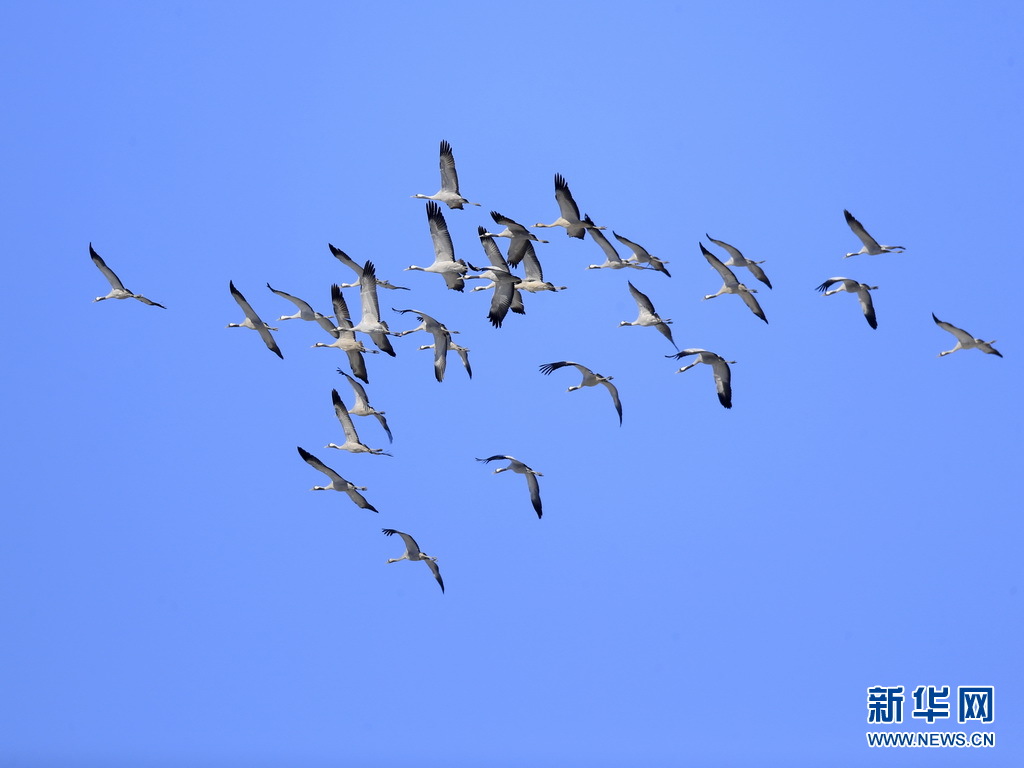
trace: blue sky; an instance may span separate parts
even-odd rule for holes
[[[1,160],[9,309],[4,461],[7,491],[0,550],[2,764],[63,766],[388,765],[411,759],[424,766],[1020,765],[1021,761],[1021,504],[1019,290],[1021,10],[1015,3],[777,4],[383,4],[9,3],[3,8]],[[486,320],[489,294],[447,292],[439,276],[401,270],[433,258],[421,194],[438,189],[437,146],[452,143],[465,196],[483,206],[444,212],[460,258],[484,260],[475,232],[494,209],[527,224],[556,218],[552,176],[564,174],[583,212],[668,261],[672,275],[585,269],[603,259],[596,244],[549,228],[537,250],[548,279],[569,290],[526,297],[527,313],[494,330]],[[394,445],[370,418],[355,422],[364,441],[394,457],[341,454],[330,389],[351,404],[341,351],[309,348],[328,337],[314,323],[282,322],[279,361],[251,331],[224,328],[243,317],[227,290],[231,279],[266,321],[295,310],[265,283],[327,309],[330,283],[353,278],[329,253],[329,241],[411,291],[380,293],[393,331],[417,324],[389,308],[417,308],[443,321],[471,351],[472,381],[453,357],[444,383],[435,383],[423,333],[394,341],[398,356],[368,355],[370,402],[387,413]],[[720,408],[706,365],[677,376],[672,346],[653,329],[616,327],[637,316],[626,279],[650,296],[681,347],[707,347],[733,360],[734,408]],[[767,326],[732,295],[701,302],[722,283],[699,254],[707,233],[760,260],[775,288],[759,290]],[[915,686],[994,686],[996,719],[990,724],[911,720]],[[868,749],[864,733],[890,730],[995,731],[996,749]],[[620,428],[605,391],[565,392],[576,372],[538,373],[540,363],[572,359],[616,378],[625,414]],[[325,480],[296,455],[301,445],[362,487],[379,514],[356,508],[343,494],[308,491]],[[883,728],[867,724],[867,687],[905,686],[906,723]],[[822,296],[813,288],[833,275],[873,284],[878,330],[868,328],[852,295]],[[92,299],[109,289],[87,255],[90,241],[129,287],[168,307]],[[443,596],[423,563],[384,564],[403,550],[382,528],[406,530],[437,560],[447,588]],[[508,453],[539,470],[544,519],[534,516],[522,477],[473,460]],[[955,340],[932,323],[931,313],[997,344],[1004,359],[970,350],[938,358]],[[860,245],[843,220],[848,208],[880,242],[906,245],[906,253],[841,258]]]

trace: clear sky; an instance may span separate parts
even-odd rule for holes
[[[1013,2],[713,3],[12,3],[0,9],[2,213],[6,259],[5,499],[0,536],[0,765],[67,766],[578,766],[1024,765],[1020,491],[1024,333],[1019,314],[1023,7]],[[401,270],[433,259],[422,194],[437,191],[439,141],[452,143],[464,195],[482,206],[444,212],[459,258],[484,261],[475,230],[496,210],[526,224],[554,221],[553,174],[564,174],[582,211],[666,261],[671,273],[585,269],[604,259],[596,243],[538,228],[544,276],[567,291],[526,296],[527,313],[494,330],[486,320],[489,293],[449,292],[438,275]],[[295,310],[265,283],[329,311],[331,282],[352,281],[328,241],[410,291],[380,292],[393,331],[417,325],[390,308],[417,308],[441,320],[471,352],[472,380],[453,355],[444,383],[434,381],[424,333],[393,340],[398,356],[368,355],[370,402],[388,414],[393,445],[372,418],[355,420],[363,441],[394,456],[343,454],[330,389],[352,404],[341,351],[310,347],[329,338],[315,323],[273,320]],[[705,347],[733,360],[733,409],[720,407],[707,365],[677,375],[672,345],[651,328],[617,327],[637,314],[626,281],[648,294],[682,347]],[[699,253],[709,234],[761,261],[774,290],[738,271],[763,304],[767,326],[732,295],[701,302],[722,283]],[[993,686],[994,722],[913,719],[911,691],[920,686]],[[995,749],[869,749],[865,733],[916,731],[995,732]],[[541,375],[538,365],[564,359],[615,377],[624,407],[621,427],[603,388],[566,392],[579,378],[573,369]],[[342,493],[309,491],[326,479],[299,458],[301,445],[361,487],[379,514],[358,508]],[[823,297],[814,286],[837,275],[872,284],[879,328],[870,329],[851,294]],[[229,279],[278,331],[283,361],[243,328]],[[524,478],[473,459],[509,453],[542,473],[543,520],[531,510]],[[904,723],[868,724],[867,688],[904,686]],[[168,307],[94,299],[109,287],[88,256],[90,242],[129,287]],[[383,527],[410,532],[441,567],[444,595],[422,562],[384,563],[404,549]],[[996,344],[1004,359],[970,350],[939,358],[956,341],[932,322],[932,313]],[[842,258],[861,246],[842,217],[848,208],[881,243],[905,245],[906,253]]]

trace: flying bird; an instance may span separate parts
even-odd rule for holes
[[[428,267],[412,265],[405,270],[415,270],[441,274],[448,288],[452,290],[463,291],[464,285],[463,276],[468,268],[465,262],[455,259],[453,243],[440,207],[434,202],[429,202],[427,206],[427,217],[435,255],[434,262]]]
[[[388,536],[397,534],[403,539],[406,549],[405,553],[401,557],[386,560],[388,564],[404,560],[415,561],[419,560],[423,561],[427,564],[441,588],[443,594],[444,592],[444,584],[436,562],[437,558],[422,553],[414,539],[409,534],[393,529],[382,529],[383,533]]]
[[[681,373],[701,363],[709,364],[712,368],[719,400],[722,406],[728,409],[732,407],[731,372],[729,366],[737,361],[727,361],[717,354],[704,349],[692,348],[685,349],[674,355],[665,356],[678,360],[693,355],[699,356],[694,362],[677,370],[676,373]]]
[[[527,248],[523,258],[524,276],[521,282],[516,286],[518,291],[525,291],[533,293],[544,291],[558,292],[567,288],[566,286],[555,286],[552,282],[545,282],[542,268],[531,243],[527,243]]]
[[[311,490],[319,491],[324,490],[332,490],[346,493],[358,507],[369,510],[376,513],[378,511],[358,492],[368,489],[364,487],[358,487],[343,478],[334,470],[328,467],[316,457],[300,447],[296,447],[300,456],[312,467],[325,474],[331,481],[330,485],[324,486],[313,486]]]
[[[241,323],[229,323],[226,327],[243,327],[257,331],[268,348],[283,360],[283,355],[271,332],[278,329],[270,327],[260,319],[241,293],[233,286],[233,281],[229,281],[229,287],[231,294],[246,316],[245,320]]]
[[[700,248],[708,263],[717,270],[724,280],[723,285],[717,293],[703,296],[704,300],[712,299],[724,293],[730,293],[740,295],[743,301],[754,314],[766,323],[768,322],[764,313],[753,294],[757,292],[756,289],[750,289],[738,281],[734,273],[700,243]]]
[[[361,442],[354,426],[351,416],[336,389],[332,389],[332,401],[336,416],[341,424],[346,438],[344,443],[340,445],[331,442],[325,447],[348,451],[354,453],[368,453],[372,455],[392,455],[381,449],[372,449]]]
[[[363,268],[363,272],[359,279],[361,308],[362,312],[360,322],[352,327],[351,331],[366,333],[380,350],[393,357],[397,356],[387,336],[391,334],[386,322],[381,322],[377,292],[376,268],[372,262],[367,261]]]
[[[583,378],[580,384],[575,386],[571,386],[566,390],[570,392],[585,387],[590,387],[602,384],[607,388],[611,396],[621,424],[622,424],[622,408],[617,389],[611,382],[612,376],[603,376],[580,364],[568,361],[561,361],[544,364],[540,366],[540,370],[543,374],[547,375],[560,368],[567,366],[573,366],[581,372]]]
[[[867,233],[863,226],[849,211],[844,209],[844,214],[846,221],[856,236],[860,239],[863,244],[862,248],[858,251],[845,254],[844,258],[848,258],[854,256],[863,254],[874,255],[891,252],[896,253],[901,253],[906,249],[902,246],[881,245]]]
[[[412,313],[416,315],[420,321],[420,325],[412,329],[393,334],[400,337],[419,331],[425,331],[431,334],[434,340],[432,345],[422,346],[418,349],[434,348],[435,352],[434,359],[434,367],[435,377],[438,382],[442,382],[445,374],[447,357],[447,352],[451,344],[451,332],[441,323],[429,315],[418,310],[412,309],[392,309],[401,314]]]
[[[433,195],[416,194],[411,197],[443,202],[451,209],[463,209],[463,205],[467,204],[479,206],[481,204],[468,201],[462,197],[459,191],[459,184],[451,145],[443,139],[440,144],[440,161],[441,189]]]
[[[110,283],[111,290],[106,296],[96,297],[94,302],[110,299],[121,299],[134,298],[145,304],[162,308],[166,307],[141,295],[128,291],[114,272],[109,268],[90,243],[89,248],[92,260]]]
[[[560,226],[565,228],[568,236],[580,239],[584,239],[584,234],[587,229],[605,229],[605,227],[597,227],[588,217],[585,221],[580,219],[580,211],[572,196],[565,179],[559,174],[555,174],[554,180],[556,201],[560,211],[560,215],[552,224],[536,223],[533,228],[542,227],[548,228]]]
[[[639,312],[637,320],[632,322],[621,321],[619,326],[653,326],[678,349],[672,337],[671,330],[668,326],[673,320],[664,320],[659,317],[652,303],[648,297],[633,286],[632,282],[627,282],[630,293],[637,305]]]
[[[365,389],[347,373],[340,368],[336,368],[337,372],[347,378],[354,392],[356,402],[348,412],[353,415],[360,416],[373,416],[377,419],[389,438],[389,442],[393,442],[393,437],[385,418],[385,412],[378,411],[370,405]]]
[[[493,288],[493,295],[488,314],[488,319],[495,328],[500,328],[505,318],[510,310],[518,314],[525,314],[525,307],[517,288],[522,279],[510,272],[507,267],[501,268],[494,266],[484,269],[478,268],[470,264],[470,269],[483,273],[476,277],[489,278],[492,282],[484,288]],[[484,242],[489,243],[496,249],[492,241],[484,239]]]
[[[968,349],[975,348],[987,354],[993,354],[999,357],[1004,357],[992,345],[997,342],[994,340],[986,342],[978,338],[974,338],[971,334],[949,323],[941,321],[932,313],[933,320],[939,327],[955,336],[957,340],[955,347],[949,350],[940,352],[938,356],[945,356],[961,349]]]
[[[759,261],[755,261],[748,259],[736,248],[729,244],[706,235],[711,242],[726,250],[730,255],[729,261],[724,262],[727,267],[746,267],[754,277],[766,285],[771,289],[772,285],[762,269],[758,265],[764,263],[764,260]]]
[[[359,287],[358,279],[362,276],[363,267],[358,264],[343,251],[328,243],[332,255],[342,263],[351,269],[356,275],[357,281],[353,283],[343,283],[339,286],[343,288]],[[376,278],[376,286],[392,290],[410,290],[409,288],[395,285],[386,280]]]
[[[645,269],[651,268],[637,262],[622,259],[612,245],[602,233],[596,230],[604,228],[592,228],[589,230],[592,238],[600,247],[605,255],[605,262],[601,264],[589,265],[586,269],[599,269],[603,268],[618,269],[626,268]],[[588,215],[585,222],[592,223]]]
[[[345,352],[348,358],[350,367],[356,377],[368,383],[367,371],[363,354],[376,354],[378,350],[367,349],[360,340],[356,339],[350,317],[349,310],[342,294],[340,287],[335,283],[331,287],[332,304],[335,314],[336,325],[327,318],[321,317],[316,321],[336,340],[330,344],[318,342],[313,345],[314,348],[320,347],[325,348],[330,347],[337,348]]]
[[[641,264],[648,264],[655,270],[663,273],[668,277],[672,276],[664,265],[669,263],[651,255],[648,251],[638,244],[619,235],[613,231],[613,236],[622,244],[631,249],[632,255],[626,260]]]
[[[320,313],[315,311],[308,303],[301,299],[279,290],[273,289],[271,285],[267,282],[267,287],[275,294],[284,298],[293,303],[297,307],[298,312],[292,315],[278,317],[278,321],[282,321],[292,319],[301,319],[307,321],[318,321],[324,319],[329,320],[329,316],[325,316]]]
[[[505,228],[501,233],[491,233],[484,230],[479,236],[488,238],[503,237],[511,239],[508,250],[508,262],[513,268],[521,262],[526,252],[527,247],[531,247],[531,241],[545,243],[549,241],[540,239],[523,225],[495,211],[491,211],[490,215],[495,222]]]
[[[542,505],[540,497],[538,482],[536,478],[543,475],[513,457],[505,455],[496,455],[486,458],[479,458],[475,460],[485,463],[498,460],[506,460],[510,462],[508,466],[495,469],[493,474],[510,471],[526,476],[531,502],[539,520],[542,516]]]
[[[843,291],[851,293],[856,293],[863,313],[871,328],[876,329],[877,325],[875,312],[869,291],[878,289],[878,286],[869,286],[852,279],[843,277],[834,277],[828,279],[815,289],[827,296]],[[826,290],[836,283],[841,283],[840,287],[830,290]]]

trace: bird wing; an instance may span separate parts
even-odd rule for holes
[[[361,324],[375,324],[380,322],[380,314],[376,286],[376,279],[375,266],[371,261],[367,261],[363,268],[363,273],[359,278],[362,315]]]
[[[584,231],[589,232],[592,239],[599,245],[606,256],[607,261],[612,262],[621,262],[622,260],[614,247],[600,231],[595,228],[589,228]],[[585,219],[586,223],[593,225],[592,221],[588,215]]]
[[[637,289],[629,280],[627,283],[629,291],[639,308],[641,317],[643,317],[645,314],[651,318],[657,318],[657,313],[649,297]]]
[[[745,289],[740,291],[741,296],[744,302],[752,312],[766,323],[768,323],[767,319],[755,296],[748,290]]]
[[[701,243],[700,246],[702,253],[710,265],[715,268],[723,279],[726,285],[737,285],[739,282],[732,270],[722,262]]]
[[[439,205],[433,201],[429,201],[426,207],[429,227],[435,254],[435,262],[455,262],[454,249],[449,231]]]
[[[140,301],[145,304],[152,306],[156,306],[162,308],[167,308],[165,306],[149,299],[142,295],[138,294],[132,294],[132,297]]]
[[[495,328],[500,328],[512,304],[513,299],[516,294],[515,285],[520,282],[520,278],[504,273],[504,276],[496,276],[492,298],[488,315],[488,319]]]
[[[416,541],[409,534],[393,529],[382,529],[383,533],[388,536],[397,534],[403,539],[409,559],[416,559],[421,553]]]
[[[283,359],[283,355],[270,330],[255,312],[241,293],[233,286],[233,281],[229,281],[230,292],[245,314],[268,348]]]
[[[434,365],[435,377],[438,382],[442,382],[446,370],[447,354],[450,341],[450,333],[443,328],[435,324],[432,334],[434,339]]]
[[[335,471],[327,466],[316,457],[301,447],[297,447],[300,456],[311,466],[326,475],[333,481],[343,484],[347,482]]]
[[[523,260],[525,276],[526,281],[534,281],[543,282],[543,273],[542,268],[534,248],[529,240],[523,242],[528,246],[524,249],[522,262]]]
[[[351,315],[342,291],[338,284],[332,284],[331,289],[331,300],[337,326],[341,326],[346,323],[351,328]]]
[[[863,226],[849,211],[844,209],[844,214],[846,221],[854,233],[868,249],[877,251],[880,247],[876,240],[867,233]]]
[[[843,277],[831,277],[815,288],[818,292],[824,292],[833,285],[838,282],[842,282],[846,290],[853,288],[858,284],[857,281]]]
[[[491,211],[490,214],[495,223],[510,229],[528,231],[524,226],[509,218],[495,211]]]
[[[352,441],[357,443],[361,442],[355,429],[353,421],[345,405],[336,389],[332,389],[332,400],[336,416],[341,424],[345,435],[348,441]]]
[[[478,234],[481,244],[490,264],[497,268],[507,271],[509,266],[502,254],[494,238],[486,236],[487,232],[484,227],[478,225]]]
[[[620,242],[631,250],[636,256],[638,261],[643,262],[650,262],[652,258],[650,254],[642,247],[636,243],[631,241],[624,237],[620,236],[615,232],[613,230],[613,236]]]
[[[875,312],[872,299],[869,291],[863,288],[857,290],[857,294],[862,311],[868,323],[873,329],[877,329],[877,324]]]
[[[362,273],[362,268],[342,250],[337,248],[330,243],[328,243],[331,253],[342,263],[354,271],[357,277],[360,277]]]
[[[731,260],[742,263],[748,261],[738,249],[731,245],[722,241],[712,238],[706,234],[707,238],[713,243],[726,250],[730,254]]]
[[[539,489],[539,484],[535,473],[531,472],[526,475],[530,497],[533,507],[536,512],[539,519],[542,517],[542,506]]]
[[[345,490],[345,491],[352,500],[358,507],[372,511],[376,513],[378,512],[355,487],[350,484]]]
[[[693,355],[702,353],[708,351],[700,348],[689,348],[680,351],[673,355],[666,355],[667,358],[680,359]]]
[[[732,408],[731,371],[729,365],[725,360],[716,355],[712,365],[719,401],[727,409]]]
[[[435,560],[431,558],[424,558],[424,561],[433,574],[435,579],[439,584],[443,594],[444,592],[444,584],[438,567]]]
[[[754,276],[758,280],[769,287],[771,290],[772,286],[770,280],[769,280],[761,267],[753,262],[749,262],[745,265]]]
[[[442,190],[459,195],[459,185],[455,162],[451,145],[443,139],[440,144],[440,150],[439,163],[441,179],[441,186]]]
[[[290,301],[302,312],[307,312],[313,315],[317,314],[307,302],[299,298],[282,291],[272,288],[268,281],[266,285],[272,292]]]
[[[620,420],[620,426],[622,423],[622,408],[617,389],[611,382],[605,380],[600,382],[607,388],[610,393]]]
[[[476,458],[475,460],[486,464],[492,461],[501,460],[516,461],[513,457],[505,455],[495,455],[485,458]]]
[[[554,362],[540,365],[539,369],[543,374],[548,375],[553,372],[553,371],[566,366],[575,366],[582,371],[586,372],[590,372],[589,369],[572,362],[566,361],[559,362]]]
[[[469,378],[472,379],[472,370],[468,355],[469,349],[467,348],[455,345],[449,345],[456,350],[460,357]]]
[[[554,180],[555,190],[555,198],[559,208],[561,216],[569,222],[576,222],[580,221],[580,214],[579,209],[572,196],[565,179],[559,174],[555,174]]]
[[[355,376],[361,380],[368,383],[368,377],[365,360],[362,352],[356,349],[351,350],[345,350],[349,362],[350,368]]]
[[[939,327],[955,336],[961,343],[972,343],[976,340],[971,334],[947,322],[941,321],[933,313],[932,316],[934,321]]]
[[[110,284],[113,289],[122,290],[127,291],[115,273],[107,266],[102,258],[93,248],[91,242],[89,246],[91,258],[94,264],[99,268]]]

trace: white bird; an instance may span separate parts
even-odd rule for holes
[[[651,255],[648,251],[638,244],[619,235],[613,231],[613,236],[624,245],[631,249],[632,255],[626,260],[641,264],[648,264],[655,270],[663,273],[668,277],[672,276],[664,265],[669,263]]]
[[[328,467],[316,457],[301,447],[297,447],[300,456],[312,467],[323,473],[331,480],[331,484],[326,486],[313,486],[311,490],[319,491],[324,490],[332,490],[346,493],[358,507],[378,512],[359,492],[368,488],[356,486],[342,477],[334,470]]]
[[[552,224],[536,223],[533,228],[542,227],[548,228],[560,226],[565,228],[568,236],[580,239],[584,239],[584,234],[587,229],[605,229],[605,227],[597,227],[587,216],[587,220],[580,220],[580,211],[572,196],[565,179],[559,174],[555,174],[554,180],[555,188],[555,197],[561,214]]]
[[[356,339],[347,305],[344,299],[340,287],[334,283],[331,287],[332,304],[335,312],[336,325],[326,318],[322,317],[316,321],[336,340],[331,345],[320,342],[314,343],[313,348],[337,348],[345,352],[354,375],[363,381],[368,383],[368,378],[365,361],[362,355],[370,353],[376,354],[378,350],[367,349],[362,342]]]
[[[365,389],[347,373],[340,368],[336,368],[337,372],[347,378],[354,392],[356,400],[354,406],[347,411],[351,414],[358,416],[373,416],[377,419],[389,438],[389,442],[393,442],[393,437],[385,418],[385,412],[379,411],[373,408],[369,403]]]
[[[758,265],[764,263],[764,260],[759,261],[755,261],[748,259],[736,248],[729,244],[706,235],[711,242],[726,250],[730,255],[730,259],[724,263],[729,267],[746,267],[753,275],[757,279],[766,285],[771,289],[772,285],[762,269]]]
[[[518,314],[525,314],[525,307],[518,289],[522,279],[511,275],[509,266],[493,239],[488,237],[485,228],[478,225],[478,237],[492,267],[482,270],[470,264],[470,269],[482,272],[478,275],[466,275],[464,279],[490,279],[490,283],[473,289],[473,292],[490,289],[496,289],[495,296],[503,292],[503,298],[492,300],[491,309],[488,317],[497,328],[500,324],[508,310]],[[507,295],[510,289],[512,295]],[[495,317],[499,322],[495,324]],[[532,245],[526,241],[527,246]]]
[[[478,277],[488,278],[492,281],[487,287],[492,287],[494,291],[488,314],[488,319],[495,328],[500,328],[506,316],[510,309],[518,314],[525,314],[525,308],[517,288],[522,279],[511,273],[506,265],[504,268],[493,265],[485,269],[481,269],[469,264],[471,270],[483,272]],[[490,240],[481,237],[483,243],[488,244],[496,251],[498,247]]]
[[[757,292],[756,289],[749,289],[743,284],[739,282],[734,273],[700,243],[701,250],[706,259],[722,276],[724,283],[717,293],[704,296],[704,300],[712,299],[724,293],[738,294],[755,315],[767,323],[768,322],[764,313],[753,294]]]
[[[997,342],[994,340],[987,342],[973,336],[967,332],[949,323],[941,321],[932,313],[933,320],[939,327],[955,336],[958,342],[953,349],[941,352],[938,356],[944,356],[961,349],[968,349],[975,348],[987,354],[993,354],[999,357],[1004,357],[992,345]]]
[[[495,211],[491,211],[490,215],[496,223],[505,227],[501,233],[491,233],[484,230],[480,236],[489,238],[504,237],[511,239],[508,250],[508,262],[513,268],[521,262],[531,241],[545,243],[549,241],[540,239],[523,225]]]
[[[320,313],[315,311],[308,303],[301,299],[279,290],[273,289],[271,285],[267,282],[267,287],[274,293],[291,302],[297,307],[298,312],[292,315],[279,317],[277,321],[282,321],[290,319],[301,319],[307,321],[318,321],[324,319],[329,319],[329,316],[325,316]]]
[[[544,291],[558,292],[567,288],[566,286],[556,286],[552,283],[545,281],[542,269],[539,260],[531,243],[527,243],[527,248],[523,258],[524,276],[522,280],[517,286],[517,291],[525,291],[533,293]]]
[[[407,551],[401,557],[387,560],[388,564],[404,560],[415,561],[419,560],[423,561],[427,564],[444,594],[444,584],[436,562],[437,558],[422,553],[414,539],[409,534],[393,529],[382,529],[383,533],[388,536],[398,534],[403,540]]]
[[[452,240],[440,208],[435,202],[429,202],[426,207],[429,226],[435,254],[434,262],[428,267],[412,265],[405,270],[415,270],[441,274],[448,288],[452,290],[463,291],[464,285],[463,276],[468,269],[465,262],[455,259]]]
[[[555,370],[567,366],[572,366],[578,369],[583,377],[582,382],[576,386],[571,386],[566,390],[570,392],[585,387],[590,387],[602,384],[607,388],[611,396],[621,424],[622,424],[622,408],[617,389],[611,382],[612,376],[603,376],[580,364],[568,361],[560,361],[541,365],[540,370],[543,374],[548,375]]]
[[[357,281],[353,283],[342,283],[340,287],[344,288],[359,287],[358,279],[362,276],[363,267],[358,264],[343,251],[328,243],[332,255],[349,268],[357,275]],[[393,290],[410,290],[409,288],[395,285],[388,281],[377,278],[376,283],[377,287]]]
[[[459,355],[469,378],[472,379],[472,370],[468,355],[470,350],[455,343],[449,336],[448,341],[448,347],[449,351],[456,351]],[[419,350],[432,349],[436,345],[432,344],[418,347]]]
[[[451,343],[451,332],[441,323],[429,315],[418,310],[412,309],[399,309],[393,308],[393,311],[403,314],[412,312],[420,319],[420,325],[412,329],[393,334],[399,337],[419,331],[425,331],[431,334],[434,340],[432,345],[421,346],[419,349],[433,348],[435,352],[434,357],[434,367],[435,377],[438,382],[443,381],[446,368],[447,352]]]
[[[481,204],[468,201],[462,197],[459,191],[459,184],[451,145],[443,139],[440,144],[440,161],[441,189],[433,195],[416,194],[411,197],[438,201],[446,203],[450,209],[463,209],[463,205],[467,204],[479,206]]]
[[[241,323],[229,323],[226,327],[243,327],[257,331],[268,348],[283,360],[283,355],[271,333],[272,330],[279,330],[270,327],[260,319],[241,293],[233,286],[233,281],[229,281],[229,287],[231,294],[246,315],[246,319]]]
[[[844,209],[844,214],[846,221],[856,236],[860,239],[863,244],[861,250],[845,254],[844,258],[848,258],[854,256],[863,254],[874,255],[891,252],[900,253],[906,249],[902,246],[881,245],[867,233],[863,226],[849,211]]]
[[[485,463],[498,460],[508,460],[510,465],[494,470],[494,475],[508,470],[525,475],[529,490],[532,505],[539,519],[542,517],[542,505],[540,497],[538,482],[536,478],[543,475],[513,457],[505,455],[497,455],[482,459],[478,458],[475,460]]]
[[[95,297],[94,302],[110,299],[121,299],[134,298],[145,304],[162,308],[166,307],[141,295],[128,291],[117,276],[105,263],[90,243],[89,248],[93,263],[99,268],[110,284],[112,290],[106,296]]]
[[[341,424],[346,438],[342,445],[338,445],[333,442],[324,447],[348,451],[354,453],[368,453],[372,455],[392,455],[381,449],[372,449],[361,442],[348,411],[336,389],[332,389],[332,401],[336,416]]]
[[[639,312],[637,320],[632,322],[621,321],[619,326],[653,326],[677,348],[668,325],[673,322],[669,319],[664,320],[659,317],[650,299],[636,288],[631,282],[627,282],[630,293],[637,305]]]
[[[595,265],[589,265],[586,269],[598,269],[603,268],[620,269],[624,268],[647,269],[650,268],[639,263],[621,259],[614,247],[601,232],[595,230],[600,228],[593,228],[589,230],[592,238],[601,248],[604,253],[606,258],[604,263]],[[588,215],[585,220],[590,223],[591,221]]]
[[[674,355],[665,356],[678,360],[691,355],[699,355],[696,361],[679,369],[675,373],[681,373],[701,363],[709,364],[712,368],[719,400],[722,406],[728,409],[732,407],[731,372],[729,366],[737,361],[727,361],[717,354],[704,349],[692,348],[685,349]]]
[[[851,293],[856,293],[863,313],[870,327],[877,330],[877,322],[872,300],[869,291],[878,289],[878,286],[869,286],[852,279],[843,277],[831,277],[815,289],[827,296],[843,291]],[[826,289],[837,283],[841,283],[840,287],[830,290]]]
[[[391,334],[386,322],[381,321],[376,287],[377,283],[375,265],[368,260],[364,266],[359,282],[360,286],[361,318],[360,322],[352,327],[352,331],[366,333],[380,350],[393,357],[397,356],[387,336]]]

